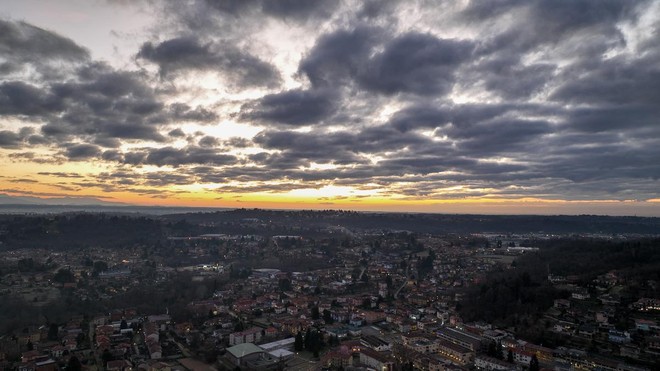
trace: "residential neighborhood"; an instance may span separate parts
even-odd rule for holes
[[[556,274],[549,265],[541,274],[549,287],[562,293],[541,315],[546,340],[554,344],[535,343],[525,338],[523,329],[465,319],[460,306],[469,304],[470,289],[480,286],[493,271],[508,272],[540,248],[522,246],[526,241],[551,239],[544,235],[417,235],[404,231],[370,232],[338,238],[315,239],[300,236],[226,235],[172,236],[160,252],[156,249],[85,249],[81,251],[16,250],[7,252],[3,270],[0,289],[5,297],[20,297],[31,304],[32,321],[0,336],[0,362],[5,370],[36,371],[67,369],[104,370],[319,370],[323,369],[428,370],[652,370],[660,356],[660,299],[643,296],[633,299],[625,293],[640,282],[614,269],[587,281],[581,276]],[[277,259],[303,262],[295,271],[269,267],[258,268],[255,263]],[[78,308],[64,321],[54,320],[63,316],[62,299]],[[163,250],[181,257],[181,265],[171,264]],[[643,283],[656,290],[658,281]]]

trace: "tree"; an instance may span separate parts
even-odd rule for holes
[[[93,263],[93,271],[97,272],[103,272],[108,270],[108,264],[105,262],[101,261],[97,261]]]
[[[292,289],[291,282],[288,278],[283,278],[279,280],[279,287],[281,291],[289,291]]]
[[[495,355],[496,350],[495,349],[495,343],[492,341],[488,343],[488,347],[487,350],[486,355],[490,357],[494,357]]]
[[[76,356],[72,356],[69,360],[66,367],[66,371],[81,371],[82,369],[82,365],[80,361]]]
[[[65,283],[74,282],[75,278],[73,274],[70,269],[66,269],[62,268],[58,270],[58,272],[53,276],[53,281],[60,283]]]
[[[539,366],[539,362],[535,354],[533,354],[531,359],[529,367],[529,371],[539,371],[540,367]]]
[[[47,336],[48,340],[54,341],[58,340],[58,337],[59,327],[57,324],[53,323],[52,322],[49,326],[48,334]]]
[[[295,337],[294,346],[295,351],[302,351],[304,347],[303,337],[301,332],[299,331]]]
[[[311,348],[312,342],[313,342],[311,329],[308,327],[305,334],[304,339],[304,348],[309,351]]]
[[[319,309],[317,306],[313,306],[311,310],[311,318],[314,320],[318,320],[320,317]]]
[[[101,358],[103,362],[104,367],[106,367],[108,362],[114,359],[112,355],[108,349],[105,349],[102,354]]]
[[[323,320],[324,320],[326,324],[331,324],[334,322],[332,317],[332,313],[327,309],[324,309],[323,314]]]

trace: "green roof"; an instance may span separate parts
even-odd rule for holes
[[[243,343],[227,348],[227,351],[231,353],[235,358],[241,358],[247,355],[260,352],[265,352],[261,348],[251,343]]]

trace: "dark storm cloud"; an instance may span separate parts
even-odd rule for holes
[[[231,81],[241,86],[277,86],[280,82],[281,78],[278,71],[270,64],[233,45],[226,43],[216,43],[210,42],[202,44],[199,40],[193,37],[182,37],[164,41],[157,44],[147,42],[141,46],[138,57],[145,59],[157,64],[160,68],[161,75],[165,77],[170,73],[183,70],[194,70],[215,71],[223,74]]]
[[[279,93],[266,95],[255,103],[249,104],[242,107],[241,112],[241,118],[244,120],[253,120],[293,126],[316,124],[331,116],[336,111],[338,103],[339,95],[336,91],[328,89],[321,89],[305,90],[297,89],[295,90],[290,90]]]

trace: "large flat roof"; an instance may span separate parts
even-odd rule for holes
[[[261,352],[265,352],[260,348],[252,343],[243,343],[231,347],[226,349],[236,358],[241,358],[247,355]]]

